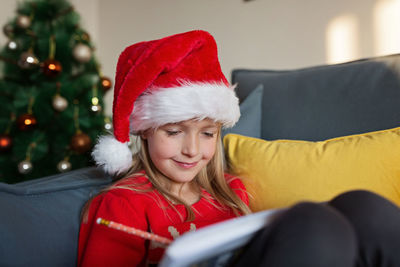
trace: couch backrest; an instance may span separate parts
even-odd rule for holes
[[[85,168],[66,173],[12,185],[0,183],[0,266],[76,266],[78,238],[80,222],[80,213],[85,202],[100,189],[111,182],[111,178],[103,173],[100,169],[92,168]]]
[[[268,140],[283,139],[294,139],[318,141],[336,137],[396,127],[400,125],[400,54],[361,60],[340,64],[281,71],[269,70],[250,70],[242,69],[234,70],[232,74],[232,83],[237,85],[238,96],[242,100],[259,84],[264,84],[264,89],[262,102],[261,137]]]

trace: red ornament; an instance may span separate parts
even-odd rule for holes
[[[42,63],[42,70],[45,75],[50,78],[53,78],[57,76],[61,73],[62,69],[61,63],[53,59],[48,59]]]
[[[71,149],[78,153],[78,154],[82,154],[88,151],[91,147],[92,142],[90,137],[86,134],[81,132],[77,132],[72,138],[70,144]]]
[[[7,152],[11,150],[12,144],[12,138],[7,134],[0,134],[0,152]]]
[[[112,86],[112,83],[110,79],[108,78],[103,76],[101,79],[101,85],[104,92],[108,91]]]
[[[18,117],[17,121],[17,125],[20,130],[25,131],[33,129],[37,124],[37,120],[32,114],[26,113],[28,114],[24,114]]]

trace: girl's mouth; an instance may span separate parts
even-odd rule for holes
[[[196,166],[198,162],[192,162],[190,163],[186,162],[182,162],[175,160],[174,161],[175,163],[182,168],[187,169],[188,169],[192,168]]]

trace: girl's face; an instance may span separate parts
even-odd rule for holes
[[[142,134],[142,138],[147,139],[149,155],[153,163],[159,171],[167,177],[176,185],[182,184],[192,181],[199,171],[207,165],[214,155],[216,148],[217,139],[219,135],[219,125],[210,119],[205,119],[200,121],[196,120],[192,120],[171,124],[164,125],[155,130],[149,130]]]

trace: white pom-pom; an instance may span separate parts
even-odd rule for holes
[[[112,174],[117,174],[122,173],[128,170],[132,165],[132,153],[128,146],[128,142],[124,143],[118,142],[111,134],[106,136],[101,136],[99,139],[92,152],[92,156],[98,166],[102,166],[107,173]]]

